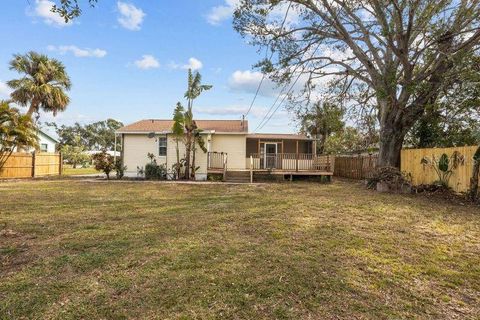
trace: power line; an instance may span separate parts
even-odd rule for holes
[[[262,84],[265,78],[265,73],[262,73],[262,77],[257,87],[255,94],[249,107],[249,108],[245,114],[245,117],[248,116],[248,115],[252,108],[260,90]],[[292,2],[289,2],[285,15],[280,28],[280,31],[283,31],[284,25],[286,21]],[[270,44],[271,39],[267,45],[265,56],[267,57],[268,52],[268,48]],[[274,54],[273,50],[270,55],[269,60],[271,60]]]
[[[311,62],[304,65],[301,71],[284,96],[279,104],[271,114],[270,113],[275,106],[278,100],[282,94],[285,88],[287,87],[288,83],[284,85],[284,86],[280,92],[276,99],[263,118],[254,131],[255,132],[262,129],[270,120],[273,116],[276,111],[277,111],[293,89],[294,87],[305,70],[307,66],[307,65],[311,63]],[[309,59],[313,58],[313,57],[320,46],[320,43],[312,53]],[[297,65],[295,69],[294,68],[293,73],[295,73],[298,68],[301,65]]]

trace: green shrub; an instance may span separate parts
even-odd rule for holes
[[[127,166],[123,166],[122,163],[121,159],[117,159],[116,163],[115,164],[116,175],[117,179],[121,179],[125,176],[124,175],[125,170],[126,172]]]
[[[167,171],[165,165],[158,165],[154,160],[152,163],[148,163],[145,167],[145,178],[148,180],[162,180],[166,179],[167,175]]]

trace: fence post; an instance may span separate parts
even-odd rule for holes
[[[36,177],[35,176],[35,163],[36,153],[34,150],[32,153],[32,178]]]
[[[363,169],[364,161],[364,156],[359,155],[360,159],[360,179],[364,179],[364,167]]]
[[[63,171],[63,155],[60,151],[59,153],[59,175],[62,175]]]
[[[298,140],[296,140],[296,172],[298,172],[298,167],[299,153],[299,149]]]

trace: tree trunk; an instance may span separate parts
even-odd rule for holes
[[[191,179],[195,180],[195,174],[196,174],[195,170],[196,162],[195,164],[196,153],[195,138],[193,142],[192,155],[192,162],[191,175]]]
[[[409,117],[405,114],[403,114],[399,106],[384,101],[381,102],[380,111],[382,113],[379,119],[380,123],[380,135],[379,148],[378,167],[394,167],[400,169],[401,151],[406,134],[413,124],[415,120],[413,116]]]
[[[180,179],[180,161],[179,146],[179,142],[177,137],[176,140],[176,156],[177,160],[176,167],[176,178],[177,180]]]
[[[323,154],[325,150],[325,146],[327,135],[323,134],[321,136],[320,134],[320,139],[317,138],[317,140],[319,143],[317,147],[317,154]]]
[[[190,163],[191,145],[191,132],[188,132],[187,130],[186,137],[186,141],[185,145],[186,149],[185,155],[186,153],[185,166],[185,174],[184,176],[186,180],[189,180],[190,178]]]
[[[378,167],[393,167],[400,168],[400,159],[401,151],[403,143],[405,136],[403,133],[389,130],[382,129],[380,134],[379,153],[378,163]]]
[[[38,111],[39,104],[35,98],[31,103],[31,104],[26,114],[27,115],[31,118],[32,118],[33,113]]]
[[[472,174],[472,177],[470,178],[469,199],[473,201],[476,201],[478,197],[479,180],[480,168],[480,147],[479,147],[476,152],[473,159],[474,163]]]

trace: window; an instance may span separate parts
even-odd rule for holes
[[[48,144],[41,144],[40,147],[40,151],[43,152],[47,152],[48,150]]]
[[[159,156],[166,156],[167,154],[167,138],[165,137],[159,137]]]

